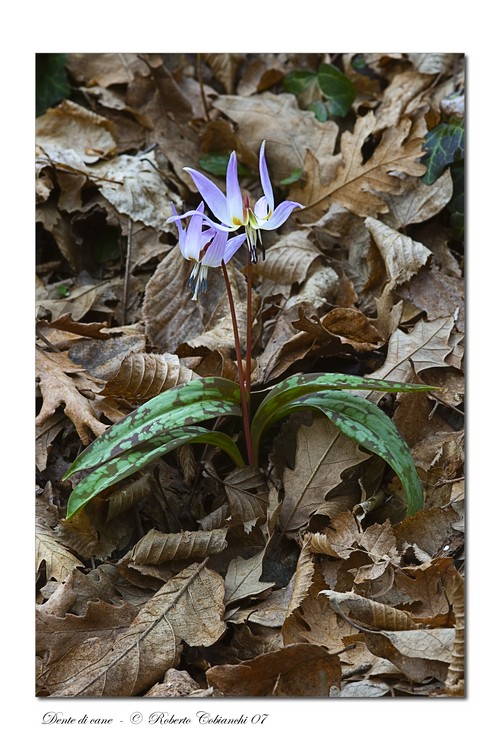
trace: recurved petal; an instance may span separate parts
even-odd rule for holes
[[[266,199],[270,210],[274,211],[274,197],[264,152],[266,140],[264,140],[261,145],[259,157],[259,169],[262,187]]]
[[[187,167],[183,168],[190,174],[197,188],[204,200],[217,218],[222,222],[226,224],[230,223],[228,220],[228,210],[226,198],[222,192],[212,181],[196,170]]]
[[[283,201],[272,214],[269,220],[261,224],[261,229],[269,230],[278,228],[287,220],[291,213],[296,208],[303,208],[303,205],[299,203],[291,201]]]

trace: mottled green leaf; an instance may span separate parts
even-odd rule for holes
[[[67,509],[67,518],[71,517],[88,503],[96,495],[120,481],[135,473],[163,455],[187,443],[204,443],[216,446],[224,450],[240,468],[245,464],[236,445],[227,434],[216,431],[211,431],[198,426],[192,426],[170,431],[168,436],[157,437],[129,450],[99,466],[87,476],[79,482],[73,491],[69,499]]]
[[[396,392],[425,391],[434,390],[432,386],[394,382],[341,374],[323,373],[314,373],[303,375],[295,375],[285,379],[279,384],[273,387],[261,403],[255,414],[251,427],[254,455],[258,455],[258,450],[261,436],[277,418],[276,414],[287,404],[309,393],[337,390],[362,390],[390,392]]]
[[[324,95],[328,98],[331,111],[334,116],[344,117],[348,112],[356,97],[356,90],[351,80],[335,66],[328,63],[323,63],[319,66],[318,73],[318,83],[320,88]]]
[[[310,409],[321,412],[329,418],[344,434],[382,458],[391,466],[400,479],[406,496],[408,514],[413,515],[423,507],[423,490],[409,448],[388,416],[374,404],[358,396],[348,393],[336,391],[309,393],[286,404],[276,412],[275,417],[279,419],[301,409]]]
[[[102,464],[134,448],[138,448],[152,440],[158,438],[164,442],[168,441],[173,430],[222,416],[241,415],[239,386],[232,381],[221,378],[202,378],[180,385],[160,394],[139,407],[124,419],[114,425],[84,450],[71,466],[63,478],[64,480],[76,472]]]
[[[422,179],[425,184],[433,184],[442,173],[446,166],[462,159],[464,155],[464,126],[463,121],[454,121],[447,123],[441,123],[436,127],[427,133],[424,145],[424,149],[427,153],[423,160],[427,167],[427,171]]]

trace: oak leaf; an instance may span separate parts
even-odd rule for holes
[[[300,426],[297,435],[296,461],[294,469],[285,469],[283,479],[285,494],[280,516],[282,528],[288,532],[296,530],[308,523],[310,515],[324,502],[325,495],[340,483],[343,471],[364,461],[368,458],[353,441],[348,438],[325,417],[316,418],[310,427]]]
[[[66,356],[59,356],[55,353],[47,352],[37,349],[36,354],[37,375],[43,399],[43,403],[36,420],[37,427],[42,427],[48,418],[52,416],[58,407],[64,404],[64,412],[73,422],[80,438],[86,446],[90,441],[89,432],[96,436],[103,433],[107,427],[98,418],[99,412],[94,403],[83,395],[82,391],[96,392],[96,384],[86,376],[79,372]],[[67,371],[72,372],[72,377],[68,376]]]
[[[304,162],[305,186],[291,191],[290,198],[305,205],[304,216],[314,218],[321,216],[331,203],[338,202],[357,215],[366,217],[388,212],[389,208],[383,198],[383,194],[399,194],[405,187],[397,173],[402,173],[417,176],[425,174],[426,168],[420,161],[423,154],[423,136],[415,130],[409,118],[403,118],[398,125],[384,131],[381,140],[368,160],[364,161],[362,148],[366,140],[376,130],[377,122],[374,114],[371,112],[356,121],[353,133],[345,130],[341,139],[341,151],[342,163],[338,168],[334,177],[328,180],[318,173],[321,162],[311,148],[308,152]]]
[[[39,527],[36,531],[36,549],[35,554],[37,572],[42,563],[45,562],[45,572],[47,580],[53,578],[58,581],[65,581],[73,569],[80,567],[84,567],[84,564],[63,546],[51,529]]]

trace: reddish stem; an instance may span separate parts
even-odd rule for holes
[[[252,348],[252,265],[249,253],[248,255],[247,271],[247,317],[246,321],[247,325],[246,344],[246,390],[250,398],[251,382]]]
[[[241,394],[242,414],[249,467],[253,465],[253,455],[250,429],[249,408],[249,402],[247,393],[245,387],[241,350],[234,302],[230,282],[224,261],[221,261],[221,265],[227,290],[232,322],[236,354],[239,383]]]

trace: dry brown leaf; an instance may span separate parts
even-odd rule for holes
[[[307,317],[301,304],[308,301],[303,299],[297,308],[285,309],[279,316],[272,334],[263,352],[258,358],[258,370],[255,377],[256,382],[265,383],[278,377],[298,361],[309,355],[318,356],[328,350],[329,354],[341,351],[369,351],[377,348],[383,343],[377,330],[360,311],[350,308],[335,308],[319,319],[314,308]],[[317,304],[318,298],[313,293],[311,297]],[[296,301],[298,297],[289,299]],[[295,333],[298,328],[301,332]]]
[[[425,74],[430,75],[445,74],[450,70],[457,59],[456,53],[408,53],[408,57],[419,72]]]
[[[175,246],[160,263],[146,286],[143,312],[147,336],[151,344],[161,352],[175,352],[179,344],[199,335],[202,331],[218,301],[225,295],[225,287],[222,275],[216,272],[210,273],[207,293],[200,296],[198,302],[191,301],[187,282],[193,266],[182,257],[178,246]]]
[[[218,574],[206,568],[204,564],[193,564],[166,583],[142,608],[130,626],[113,641],[91,638],[72,651],[52,669],[47,688],[57,697],[137,695],[160,679],[166,670],[174,666],[178,659],[178,640],[182,639],[190,645],[209,646],[221,637],[226,628],[221,618],[223,611],[223,582]]]
[[[341,616],[348,613],[355,626],[359,624],[361,631],[365,628],[396,631],[403,630],[412,630],[419,627],[408,613],[382,603],[368,599],[353,592],[344,593],[330,590],[325,590],[321,592],[328,597],[337,613]]]
[[[370,651],[377,656],[387,659],[397,666],[409,679],[418,683],[424,682],[430,678],[438,679],[444,683],[451,660],[451,651],[453,643],[454,629],[433,629],[431,630],[418,630],[402,632],[365,633],[366,643]]]
[[[441,551],[443,546],[449,538],[453,525],[458,519],[457,513],[451,508],[432,508],[423,510],[413,516],[408,517],[395,527],[394,532],[399,546],[416,544],[420,550],[425,551],[432,559]]]
[[[314,560],[313,553],[309,544],[305,542],[302,547],[297,564],[296,570],[293,577],[293,586],[290,599],[287,610],[286,619],[300,606],[307,595],[313,583],[313,579],[315,572]]]
[[[178,697],[189,696],[195,691],[199,690],[199,684],[185,671],[180,671],[173,668],[167,670],[163,682],[154,685],[143,697],[165,698],[170,697]]]
[[[327,598],[319,595],[324,588],[325,582],[319,571],[313,571],[314,579],[310,584],[307,594],[301,601],[299,608],[289,608],[282,630],[284,645],[295,643],[305,642],[324,647],[328,649],[330,653],[343,650],[346,644],[343,639],[359,632],[352,626],[334,612]],[[342,660],[347,657],[342,656]]]
[[[210,67],[215,77],[224,87],[227,94],[233,94],[237,70],[245,59],[245,56],[239,53],[203,53],[202,58]]]
[[[399,329],[394,332],[389,341],[387,356],[383,365],[375,371],[369,374],[370,378],[391,380],[398,382],[411,382],[414,371],[418,373],[430,368],[449,366],[445,359],[452,350],[449,344],[450,335],[454,325],[454,317],[446,317],[427,322],[420,319],[410,333],[405,333]],[[376,401],[380,400],[381,394],[371,393],[370,400]],[[360,395],[368,396],[367,391]]]
[[[450,627],[450,601],[446,592],[446,581],[454,567],[452,558],[439,557],[421,565],[398,569],[395,574],[394,587],[400,593],[404,601],[411,601],[412,616],[415,621],[431,627]]]
[[[110,395],[120,397],[132,402],[140,402],[145,401],[171,388],[188,382],[199,377],[196,373],[181,364],[177,355],[166,354],[162,355],[142,352],[131,352],[123,359],[119,370],[107,383],[101,392],[104,395]]]
[[[135,75],[148,75],[148,67],[137,54],[125,53],[69,53],[66,64],[68,69],[76,80],[85,82],[88,86],[97,85],[106,87],[118,84],[126,84],[132,81]]]
[[[43,657],[44,664],[49,668],[65,656],[72,649],[81,644],[89,638],[99,634],[105,640],[111,636],[115,637],[126,629],[137,615],[137,607],[126,601],[118,605],[100,600],[90,600],[84,615],[76,615],[70,611],[63,616],[48,612],[45,605],[36,605],[36,643],[37,654]]]
[[[71,572],[76,568],[81,567],[85,567],[84,564],[64,547],[57,538],[54,532],[48,528],[37,528],[36,533],[36,547],[35,551],[36,565],[36,571],[38,571],[42,563],[45,562],[45,573],[47,580],[54,579],[61,582],[66,580]]]
[[[410,116],[422,108],[423,96],[434,80],[428,75],[421,75],[413,69],[408,69],[396,74],[383,93],[382,101],[376,112],[377,126],[377,132],[396,126],[402,118]]]
[[[446,170],[432,185],[427,185],[419,178],[409,178],[409,188],[403,194],[387,196],[385,200],[390,210],[389,214],[384,217],[384,223],[396,230],[410,225],[424,222],[439,213],[450,201],[453,191],[453,182],[450,170]]]
[[[225,477],[223,483],[225,492],[228,499],[228,507],[231,523],[243,523],[246,529],[250,529],[257,521],[266,517],[267,503],[269,491],[261,469],[250,467],[236,468]]]
[[[226,607],[235,602],[250,596],[255,596],[273,588],[274,583],[267,581],[260,581],[263,572],[262,567],[265,551],[263,550],[256,555],[247,560],[241,557],[233,558],[230,563],[225,578],[225,597],[224,599]]]
[[[465,280],[445,275],[434,269],[423,268],[407,283],[398,288],[398,295],[413,305],[418,309],[426,313],[426,319],[430,321],[452,315],[456,322],[456,330],[463,333],[465,325],[464,300],[465,294]]]
[[[454,641],[453,643],[451,659],[446,680],[445,689],[448,694],[453,695],[463,695],[465,687],[464,684],[465,643],[464,639],[465,621],[464,602],[465,590],[464,579],[455,568],[453,568],[447,581],[447,591],[452,605],[456,620]]]
[[[152,227],[160,231],[165,231],[165,220],[171,213],[171,200],[177,200],[177,194],[169,192],[168,188],[160,176],[154,153],[150,152],[146,159],[139,156],[123,154],[96,166],[94,169],[101,179],[98,184],[101,194],[122,214],[147,226]]]
[[[309,150],[304,164],[305,186],[296,188],[290,192],[290,198],[305,205],[304,217],[318,218],[334,202],[339,202],[352,212],[360,216],[375,216],[379,213],[386,213],[389,209],[382,196],[384,193],[397,194],[405,187],[396,174],[401,173],[417,176],[424,174],[427,168],[421,163],[423,136],[413,133],[411,120],[404,118],[398,125],[385,131],[373,154],[366,162],[363,158],[362,148],[366,140],[374,131],[377,125],[375,115],[370,112],[362,118],[358,118],[352,134],[346,130],[342,135],[341,144],[342,163],[337,170],[334,178],[328,180],[319,174],[320,159],[313,149]]]
[[[47,327],[63,331],[94,339],[106,339],[110,337],[110,332],[106,324],[99,322],[95,322],[85,323],[74,320],[69,312],[47,323]]]
[[[310,546],[312,551],[321,554],[343,559],[348,559],[353,551],[356,547],[361,535],[359,527],[355,517],[350,511],[344,511],[335,515],[328,526],[323,531],[312,534],[308,537]]]
[[[36,427],[36,441],[35,445],[36,449],[35,461],[38,471],[42,471],[46,470],[50,450],[53,442],[57,436],[69,424],[64,414],[56,413],[46,419],[43,424]]]
[[[53,415],[58,407],[64,404],[64,412],[73,422],[80,438],[86,446],[91,440],[89,433],[98,436],[105,431],[106,425],[99,421],[98,416],[99,412],[91,401],[82,394],[83,390],[95,392],[96,384],[81,373],[70,377],[65,371],[74,372],[74,367],[65,354],[60,356],[55,353],[47,352],[37,349],[36,354],[37,375],[43,399],[42,407],[36,419],[36,427],[43,427],[47,419]]]
[[[49,110],[36,120],[36,144],[40,151],[53,162],[85,169],[85,164],[91,164],[109,155],[117,147],[111,132],[111,123],[105,118],[69,100],[64,100],[60,105]]]
[[[416,242],[406,235],[397,232],[378,220],[368,217],[364,222],[374,240],[383,258],[391,286],[397,286],[406,282],[425,264],[431,255],[430,251],[420,243]]]
[[[204,558],[222,551],[227,545],[226,539],[227,529],[217,529],[209,531],[187,531],[171,534],[164,534],[152,528],[144,537],[137,542],[127,556],[137,565],[153,565],[172,560],[184,560],[196,558]]]
[[[337,161],[333,155],[338,127],[332,120],[320,123],[312,112],[299,109],[296,98],[293,94],[282,93],[278,95],[267,92],[246,98],[235,96],[220,96],[214,102],[214,106],[239,125],[239,136],[257,154],[262,141],[266,139],[266,157],[272,181],[276,184],[281,180],[290,176],[294,170],[302,168],[307,149],[311,150],[321,162],[323,168],[330,169]]]
[[[293,644],[276,651],[267,653],[237,665],[223,665],[212,667],[206,671],[208,683],[219,689],[226,696],[261,696],[265,695],[298,696],[328,696],[330,685],[340,686],[341,673],[339,656],[329,654],[321,647],[309,644]]]
[[[262,281],[259,289],[260,295],[265,296],[269,293],[284,293],[288,298],[292,284],[301,284],[307,279],[311,272],[313,263],[318,259],[322,257],[321,253],[310,239],[308,230],[297,230],[291,232],[266,249],[266,262],[255,265],[254,274]]]
[[[146,344],[144,333],[131,327],[120,332],[120,329],[113,329],[113,335],[104,341],[89,339],[82,339],[72,344],[69,349],[69,356],[71,360],[95,378],[102,380],[111,379],[118,371],[124,358],[131,352],[143,352]]]
[[[367,454],[361,452],[358,446],[337,429],[329,420],[318,416],[310,427],[300,426],[297,433],[296,461],[294,470],[285,469],[283,479],[285,494],[280,517],[280,525],[287,532],[299,529],[307,523],[311,514],[322,504],[327,493],[340,483],[342,471],[364,461],[368,458]]]
[[[59,539],[85,559],[96,557],[101,560],[108,559],[116,549],[121,549],[127,545],[133,532],[133,525],[126,516],[117,516],[111,521],[106,518],[108,508],[107,502],[96,498],[92,503],[88,505],[70,519],[62,519],[57,528],[57,535]]]

